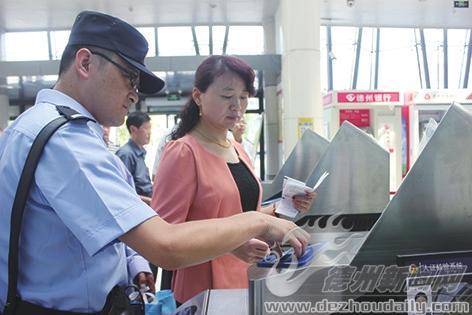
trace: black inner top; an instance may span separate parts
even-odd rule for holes
[[[259,196],[259,188],[257,180],[252,174],[245,164],[240,161],[237,163],[227,163],[228,166],[235,181],[239,191],[242,208],[243,212],[244,211],[256,210],[258,204]]]

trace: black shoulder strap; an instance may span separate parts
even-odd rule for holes
[[[55,105],[61,116],[48,123],[39,133],[33,143],[26,160],[17,188],[15,197],[12,208],[10,230],[9,252],[8,263],[8,293],[3,315],[9,315],[15,313],[16,304],[21,300],[17,293],[17,287],[19,263],[18,261],[19,245],[19,240],[24,209],[29,193],[34,174],[45,145],[56,130],[69,121],[76,120],[93,121],[92,119],[82,115],[68,107]]]

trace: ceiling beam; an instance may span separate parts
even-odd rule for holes
[[[60,60],[52,60],[50,61],[0,61],[0,77],[15,76],[27,76],[58,75]],[[195,71],[200,64],[207,56],[171,56],[167,57],[150,57],[146,58],[145,63],[150,70],[155,72],[160,71],[166,72],[181,71]],[[247,62],[250,66],[259,71],[263,71],[265,80],[271,77],[270,81],[274,80],[281,72],[281,56],[276,54],[271,54],[267,55],[239,55],[239,57]]]

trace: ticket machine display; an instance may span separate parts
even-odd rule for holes
[[[436,314],[438,315],[454,313],[470,314],[470,304],[472,301],[472,251],[453,251],[451,252],[442,252],[424,253],[413,255],[401,255],[397,257],[397,262],[399,266],[404,266],[408,268],[409,272],[405,282],[408,306],[408,315],[425,314]]]

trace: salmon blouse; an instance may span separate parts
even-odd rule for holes
[[[167,144],[158,168],[153,189],[153,194],[151,206],[158,212],[163,219],[170,223],[180,223],[188,221],[227,217],[233,215],[242,213],[242,208],[239,191],[225,159],[209,151],[191,135],[187,134],[183,137]],[[247,270],[248,264],[231,254],[226,254],[208,262],[177,270],[173,272],[172,287],[176,300],[183,303],[197,294],[207,289],[248,288]],[[234,146],[242,162],[257,180],[250,158],[239,143],[233,141]],[[259,189],[258,210],[260,210],[262,188],[258,179],[257,181]]]

